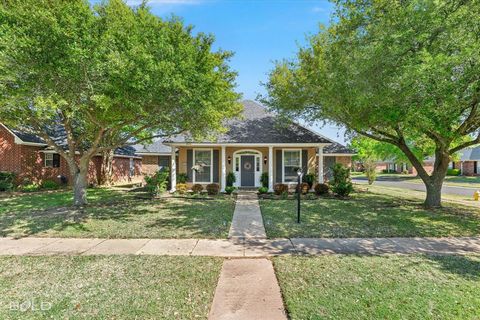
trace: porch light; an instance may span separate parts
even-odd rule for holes
[[[228,156],[227,158],[228,164],[231,164],[231,156]]]
[[[265,156],[263,160],[265,165],[267,164],[267,156]]]
[[[300,206],[301,200],[300,202],[301,184],[301,178],[303,173],[301,168],[298,168],[297,171],[298,178],[297,183],[297,223],[300,223]]]

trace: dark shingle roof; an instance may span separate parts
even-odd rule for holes
[[[239,118],[227,121],[225,125],[227,129],[226,133],[218,135],[216,140],[208,141],[195,141],[184,135],[177,136],[165,142],[172,142],[219,143],[331,143],[334,142],[300,125],[293,122],[285,124],[285,121],[280,121],[280,118],[273,114],[268,112],[264,107],[252,101],[247,100],[242,102],[244,109],[242,116]]]
[[[158,140],[149,145],[135,145],[133,146],[135,149],[137,153],[142,154],[146,153],[161,154],[168,154],[168,156],[171,152],[171,147],[163,144],[163,141],[159,140]]]
[[[61,126],[56,126],[48,130],[49,135],[57,144],[65,149],[69,148],[68,147],[65,129]],[[43,144],[47,145],[43,139],[37,135],[33,134],[17,129],[7,128],[12,132],[21,140],[26,143],[34,143]],[[114,154],[120,156],[136,156],[136,151],[134,147],[130,146],[118,147],[120,148],[115,149]]]
[[[348,148],[339,143],[335,142],[332,143],[332,144],[325,147],[324,146],[324,150],[323,150],[325,154],[351,154],[351,155],[355,154],[355,151]]]

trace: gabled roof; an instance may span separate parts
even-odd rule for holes
[[[327,146],[325,146],[323,150],[324,154],[334,154],[351,155],[355,155],[355,151],[348,148],[339,143],[335,142],[332,142],[332,144]]]
[[[36,135],[14,128],[10,128],[2,124],[7,130],[7,131],[11,132],[15,138],[15,144],[26,144],[28,145],[33,144],[43,147],[48,148],[48,144],[40,137]],[[60,146],[67,150],[68,146],[66,138],[66,134],[64,128],[60,126],[56,126],[56,127],[49,130],[49,136]],[[114,154],[118,156],[136,156],[136,150],[131,146],[123,146],[115,149]]]
[[[274,114],[267,111],[264,107],[253,101],[247,100],[242,102],[244,109],[241,117],[227,121],[225,125],[227,129],[226,133],[217,135],[215,139],[196,141],[192,139],[187,135],[180,135],[166,141],[164,143],[223,143],[227,144],[242,143],[253,143],[292,144],[329,144],[335,142],[298,124],[293,122],[287,123]]]
[[[142,155],[146,155],[150,154],[155,155],[170,155],[171,153],[171,147],[164,144],[162,140],[158,140],[149,145],[141,145],[141,144],[132,146],[135,148],[137,154]]]
[[[459,151],[460,157],[460,161],[480,161],[480,146],[477,146],[477,147],[462,149],[464,150]]]

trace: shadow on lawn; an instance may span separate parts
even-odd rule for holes
[[[131,199],[127,200],[97,203],[82,209],[71,207],[56,208],[38,211],[23,211],[16,213],[9,213],[0,215],[0,236],[12,236],[17,237],[32,236],[37,234],[61,236],[63,231],[68,230],[76,236],[98,236],[99,231],[102,236],[121,237],[156,237],[161,238],[163,231],[182,230],[189,234],[193,234],[211,237],[226,235],[231,217],[231,213],[221,211],[225,206],[215,204],[216,201],[193,201],[177,199],[146,200],[142,199]],[[101,232],[97,229],[98,221],[103,228]],[[105,228],[111,229],[105,232]]]
[[[480,280],[480,256],[446,255],[425,255],[426,259],[430,260],[431,263],[436,266],[442,270],[462,277],[469,280]]]
[[[270,237],[375,237],[454,236],[469,236],[478,235],[480,230],[480,217],[479,210],[475,208],[452,206],[436,210],[427,210],[423,208],[420,202],[394,198],[386,196],[366,193],[357,193],[348,201],[328,198],[302,202],[302,224],[295,223],[296,213],[296,205],[295,201],[267,200],[262,201],[262,211],[267,232]]]

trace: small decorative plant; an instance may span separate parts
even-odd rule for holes
[[[308,174],[303,175],[302,180],[304,183],[308,183],[310,189],[312,188],[314,183],[316,179],[316,175],[312,173],[308,173]]]
[[[288,195],[288,185],[279,183],[274,185],[274,193],[277,195],[282,195],[283,193],[287,193]]]
[[[147,192],[153,197],[157,196],[167,190],[169,177],[169,171],[167,170],[161,170],[163,171],[158,171],[153,175],[149,176],[145,176],[146,188]]]
[[[193,193],[198,194],[202,192],[204,188],[203,187],[201,184],[194,184],[192,187],[192,189]]]
[[[40,184],[41,189],[50,190],[54,190],[59,188],[61,186],[58,183],[52,180],[45,180]]]
[[[15,173],[9,172],[0,172],[0,191],[9,191],[13,189],[14,185],[13,183],[15,178]]]
[[[261,175],[260,179],[262,186],[262,187],[266,187],[268,190],[269,182],[269,177],[268,172],[263,172]]]
[[[178,173],[177,176],[177,183],[180,184],[185,184],[188,180],[188,175],[185,173]]]
[[[341,164],[338,163],[333,166],[333,179],[330,183],[332,191],[337,195],[341,197],[347,197],[353,190],[353,186],[351,182],[350,175],[350,169],[345,167]]]
[[[322,183],[318,183],[320,184],[316,184],[314,189],[316,194],[319,195],[324,195],[328,194],[329,190],[329,188],[328,184]]]
[[[232,187],[233,185],[236,181],[236,177],[234,173],[233,172],[229,172],[227,175],[226,179],[226,183],[227,187]]]
[[[268,187],[263,186],[259,188],[258,191],[259,194],[264,194],[268,193]]]
[[[207,184],[206,188],[208,195],[218,195],[219,193],[220,188],[218,184],[217,183]]]
[[[305,182],[300,184],[300,190],[301,194],[306,194],[308,193],[310,189],[310,185],[307,183]],[[297,190],[296,191],[297,193]]]
[[[181,195],[185,194],[187,191],[187,185],[184,183],[178,183],[176,186],[176,191]]]
[[[232,186],[228,186],[226,187],[225,188],[225,193],[228,194],[232,194],[236,188]]]

